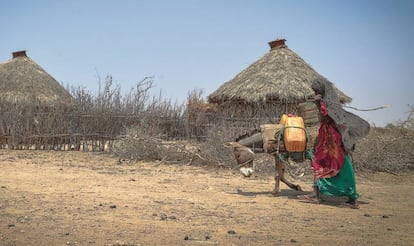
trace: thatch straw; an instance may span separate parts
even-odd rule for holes
[[[312,98],[314,93],[311,87],[312,81],[322,77],[309,65],[293,51],[284,45],[277,48],[273,48],[260,59],[242,71],[233,79],[225,83],[208,97],[210,103],[239,102],[250,103],[266,103],[270,102],[293,103],[302,102],[308,98]],[[352,99],[339,90],[337,92],[342,103],[349,103]]]
[[[0,101],[15,104],[35,104],[42,107],[51,107],[60,106],[67,107],[72,104],[72,96],[67,92],[63,86],[59,84],[56,80],[30,58],[24,55],[25,56],[19,56],[0,64]]]

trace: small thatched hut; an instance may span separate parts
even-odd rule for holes
[[[57,128],[57,126],[66,130],[71,123],[59,118],[72,109],[73,99],[71,95],[49,74],[31,59],[27,56],[25,51],[18,51],[13,53],[13,58],[5,62],[0,64],[0,146],[8,145],[18,146],[32,142],[40,137],[35,138],[34,135],[39,136],[44,134],[44,132],[64,132]]]
[[[300,57],[286,46],[285,39],[278,39],[269,43],[271,49],[264,56],[242,71],[231,80],[225,83],[214,92],[208,96],[209,103],[217,104],[220,112],[225,115],[237,118],[256,119],[264,124],[263,120],[273,122],[278,119],[285,113],[296,113],[298,104],[314,97],[314,93],[311,88],[311,84],[314,79],[323,77],[318,73]],[[339,90],[338,93],[342,102],[347,104],[352,99]]]
[[[4,103],[23,105],[35,105],[41,107],[70,107],[72,104],[72,96],[50,75],[42,68],[26,55],[26,51],[18,51],[13,53],[13,58],[5,62],[0,64],[0,101]]]

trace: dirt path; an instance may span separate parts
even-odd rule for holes
[[[42,151],[10,151],[0,150],[0,245],[316,245],[412,245],[414,241],[414,196],[412,190],[414,186],[414,174],[399,176],[379,174],[362,177],[358,176],[358,188],[361,195],[361,208],[357,210],[336,207],[332,203],[316,205],[304,203],[295,198],[299,194],[282,185],[282,194],[278,197],[271,196],[273,181],[271,175],[259,174],[247,180],[235,171],[219,169],[211,170],[199,167],[150,163],[120,163],[106,154]],[[302,181],[301,185],[307,190],[311,189],[311,183]]]

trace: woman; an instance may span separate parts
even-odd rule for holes
[[[321,123],[318,134],[318,142],[315,149],[315,157],[312,163],[314,174],[314,185],[315,194],[310,196],[302,196],[301,198],[314,202],[320,202],[320,194],[335,196],[347,196],[349,200],[342,205],[352,208],[358,208],[358,201],[359,195],[356,190],[356,185],[353,167],[349,156],[358,139],[368,134],[369,130],[369,125],[366,121],[355,115],[344,110],[341,105],[339,99],[330,82],[325,80],[318,80],[313,83],[312,87],[316,95],[315,100],[320,112],[321,118]]]

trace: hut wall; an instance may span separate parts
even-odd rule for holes
[[[231,103],[223,104],[205,107],[202,108],[198,107],[194,109],[189,108],[188,127],[190,133],[189,138],[205,139],[220,133],[225,141],[230,141],[241,135],[250,134],[252,132],[260,130],[260,125],[265,124],[272,124],[279,123],[281,116],[288,113],[297,114],[297,104],[279,103],[275,102],[259,105],[261,104]],[[203,108],[206,108],[210,110],[202,110]]]
[[[250,124],[254,125],[278,123],[280,119],[283,114],[297,114],[298,111],[297,104],[289,103],[271,102],[267,102],[269,103],[261,104],[231,103],[219,105],[217,112],[218,118],[224,118],[233,121],[238,122],[250,122]]]

